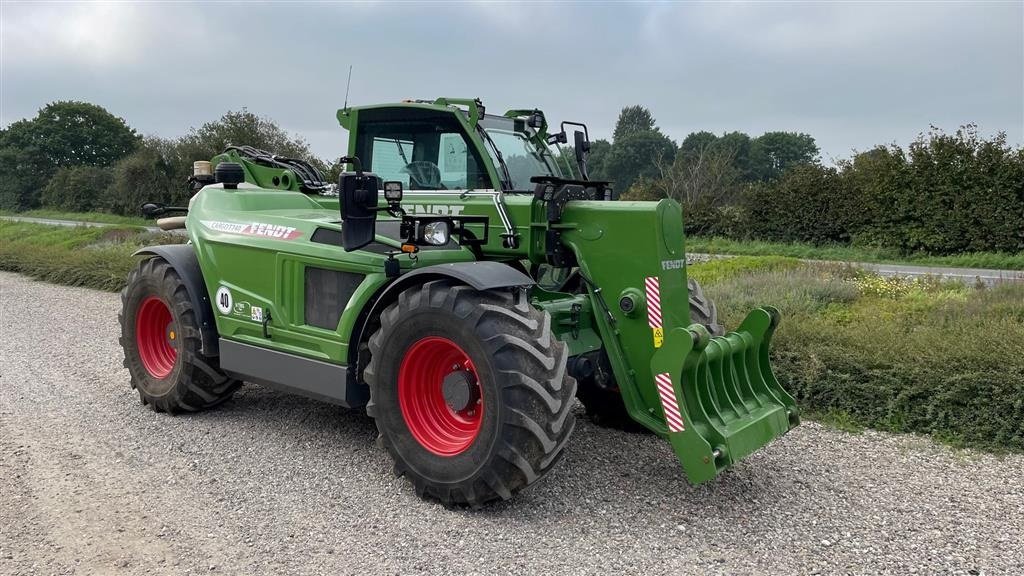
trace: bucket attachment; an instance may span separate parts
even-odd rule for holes
[[[769,365],[769,344],[779,319],[779,312],[770,306],[751,311],[737,330],[721,337],[711,337],[704,326],[697,324],[668,331],[662,347],[652,357],[651,364],[668,431],[668,437],[691,484],[698,484],[714,478],[717,474],[799,424],[799,416],[794,400],[778,383]]]

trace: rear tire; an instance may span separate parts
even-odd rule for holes
[[[122,308],[119,318],[121,329],[120,343],[124,352],[124,365],[130,373],[132,388],[138,391],[142,404],[148,404],[154,411],[172,413],[193,412],[212,407],[228,399],[240,385],[240,381],[228,378],[219,368],[217,358],[202,356],[200,330],[187,288],[175,270],[163,259],[154,257],[142,261],[129,275],[127,285],[121,292]]]
[[[369,340],[371,359],[363,374],[372,395],[366,413],[375,419],[382,444],[395,462],[395,474],[408,476],[420,497],[451,505],[479,506],[491,501],[508,499],[549,472],[560,458],[576,423],[572,411],[577,383],[566,374],[567,348],[550,334],[550,316],[532,307],[524,291],[480,291],[442,279],[405,290],[380,316],[380,327]]]
[[[591,420],[599,426],[625,430],[631,432],[642,432],[648,430],[631,418],[626,409],[619,390],[609,367],[607,371],[608,375],[604,386],[598,385],[596,381],[580,382],[579,398]],[[691,322],[704,325],[713,336],[723,336],[726,331],[718,321],[717,307],[713,301],[705,295],[702,288],[696,280],[688,278],[688,291]],[[607,361],[603,360],[606,366]]]

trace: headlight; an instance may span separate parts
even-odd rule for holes
[[[437,246],[444,245],[448,243],[450,235],[449,224],[444,221],[434,221],[424,225],[422,229],[422,240],[427,244]]]

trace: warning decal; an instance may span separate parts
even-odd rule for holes
[[[680,432],[684,431],[684,425],[683,420],[669,373],[661,373],[655,375],[655,379],[666,420],[667,425],[670,432]]]
[[[647,307],[647,313],[649,326],[653,331],[653,339],[655,348],[660,348],[664,340],[664,335],[662,313],[660,299],[660,282],[658,277],[645,277],[645,288]]]

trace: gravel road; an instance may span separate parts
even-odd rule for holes
[[[140,406],[122,366],[115,319],[120,302],[115,294],[55,286],[2,272],[0,286],[0,574],[711,574],[897,573],[1024,574],[1024,456],[997,457],[948,449],[918,437],[876,433],[848,434],[807,423],[707,486],[688,487],[668,445],[655,437],[595,428],[582,417],[562,463],[548,478],[507,503],[476,511],[451,511],[416,498],[406,480],[393,478],[388,457],[376,447],[374,423],[362,414],[248,385],[223,407],[200,415],[171,417]]]

